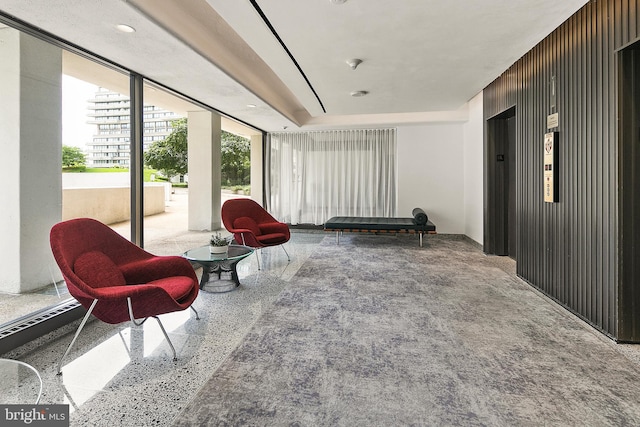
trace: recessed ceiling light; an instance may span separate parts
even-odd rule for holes
[[[368,91],[354,91],[349,94],[353,97],[360,97],[364,96],[368,94]]]
[[[254,104],[247,104],[247,107],[252,108],[256,108],[256,105]]]
[[[130,26],[125,24],[119,24],[115,26],[115,28],[122,32],[128,33],[132,33],[136,31],[133,27]]]

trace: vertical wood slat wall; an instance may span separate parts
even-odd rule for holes
[[[515,106],[516,118],[518,247],[516,255],[518,275],[610,336],[618,338],[618,215],[617,50],[640,38],[640,0],[599,0],[590,2],[518,61],[483,91],[485,128],[487,120]],[[543,139],[547,130],[546,117],[553,112],[559,112],[559,168],[559,203],[543,202]],[[553,75],[556,80],[556,111],[550,108],[550,83]]]

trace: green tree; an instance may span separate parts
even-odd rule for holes
[[[187,174],[188,167],[187,118],[172,121],[172,132],[167,138],[153,143],[144,155],[144,161],[148,167],[162,171],[168,177]],[[250,141],[246,138],[232,134],[226,131],[222,131],[221,138],[221,169],[222,183],[226,185],[244,185],[249,184],[250,176]]]
[[[82,167],[86,166],[86,158],[84,154],[79,147],[63,145],[62,148],[62,168]]]
[[[165,139],[154,142],[144,154],[144,161],[147,166],[162,171],[166,176],[170,178],[176,175],[183,175],[187,173],[188,167],[187,124],[186,118],[183,118],[172,121],[172,131]]]
[[[240,185],[249,184],[250,178],[250,143],[249,139],[223,131],[222,130],[221,145],[221,173],[222,183],[229,185]]]

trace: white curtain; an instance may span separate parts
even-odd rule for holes
[[[287,132],[269,134],[267,140],[267,182],[266,186],[268,209],[279,220],[292,224],[311,224],[320,225],[333,216],[373,216],[396,217],[396,129],[377,129],[306,132],[295,133]]]

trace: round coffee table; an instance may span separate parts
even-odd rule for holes
[[[240,284],[236,268],[237,263],[253,253],[254,249],[250,247],[241,245],[229,245],[228,250],[226,254],[221,254],[211,253],[208,245],[186,251],[183,255],[183,257],[202,266],[203,271],[199,287],[204,290],[205,285],[209,284],[211,274],[217,273],[220,284],[212,285],[207,286],[207,290],[214,292],[227,292],[236,289]],[[230,272],[232,284],[225,283],[221,279],[221,272]]]
[[[26,363],[17,360],[0,358],[0,378],[3,378],[0,382],[0,403],[5,404],[20,404],[33,403],[38,404],[42,393],[43,383],[40,375],[34,367]]]

